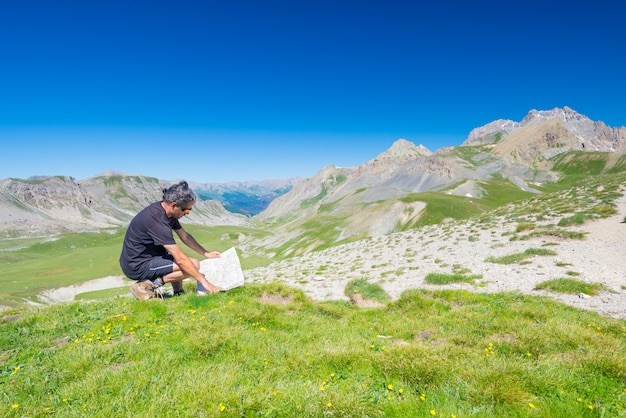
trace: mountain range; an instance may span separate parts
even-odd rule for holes
[[[371,160],[354,167],[325,166],[312,178],[205,185],[189,182],[201,199],[185,221],[205,225],[224,225],[260,228],[270,232],[261,240],[243,237],[240,243],[244,250],[263,249],[269,257],[286,257],[320,249],[339,243],[386,234],[444,220],[433,218],[433,206],[450,218],[479,213],[515,199],[520,199],[544,192],[563,179],[565,169],[584,160],[598,160],[597,169],[601,171],[619,170],[625,167],[626,127],[613,128],[592,120],[567,107],[543,111],[531,110],[522,121],[498,120],[472,130],[462,145],[431,151],[402,138],[395,141],[390,148]],[[142,176],[132,176],[119,173],[107,173],[80,181],[66,176],[24,179],[5,179],[0,182],[0,237],[44,236],[63,232],[124,227],[139,209],[161,197],[161,190],[173,182]]]
[[[567,107],[543,111],[531,110],[522,121],[498,120],[473,130],[461,146],[443,148],[434,153],[401,138],[379,156],[359,166],[343,168],[330,165],[322,169],[313,177],[296,184],[290,192],[277,198],[255,218],[265,223],[275,225],[275,235],[264,239],[263,246],[285,248],[285,255],[300,254],[325,247],[330,242],[336,243],[380,235],[442,220],[428,218],[429,207],[439,205],[444,208],[468,206],[467,210],[487,210],[510,199],[521,199],[540,193],[563,178],[562,168],[573,160],[594,158],[599,152],[603,170],[618,169],[624,165],[624,151],[626,147],[626,127],[611,128],[600,122],[595,122]],[[452,219],[459,214],[449,211]]]

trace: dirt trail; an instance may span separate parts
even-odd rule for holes
[[[74,301],[77,295],[83,293],[119,287],[128,286],[131,284],[130,280],[125,278],[122,276],[110,276],[96,279],[77,285],[48,290],[37,296],[43,302],[41,303],[50,304]]]

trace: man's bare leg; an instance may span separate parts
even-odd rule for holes
[[[183,290],[183,280],[189,276],[185,274],[175,262],[173,265],[173,271],[167,275],[163,276],[164,283],[171,283],[174,294]],[[192,258],[190,259],[196,268],[199,269],[200,265],[199,260]]]

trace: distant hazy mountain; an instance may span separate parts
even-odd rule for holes
[[[270,203],[276,198],[290,191],[293,186],[301,181],[301,177],[291,179],[275,179],[260,181],[254,181],[219,183],[199,184],[195,183],[192,186],[197,195],[204,200],[216,200],[221,202],[228,211],[235,213],[240,213],[250,217],[264,211]]]

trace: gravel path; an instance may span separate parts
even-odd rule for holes
[[[483,225],[472,223],[461,223],[427,228],[377,237],[340,246],[275,263],[264,267],[245,271],[247,283],[258,283],[279,280],[290,286],[299,288],[315,300],[347,299],[344,293],[345,286],[352,280],[365,278],[380,285],[395,300],[403,291],[413,288],[444,289],[463,289],[476,292],[494,292],[517,291],[527,294],[548,296],[581,309],[589,309],[614,318],[626,318],[626,264],[622,258],[626,252],[626,225],[623,221],[626,210],[626,196],[616,200],[618,214],[604,219],[589,221],[581,226],[571,227],[567,230],[586,233],[586,238],[580,240],[545,237],[511,241],[510,235],[518,225],[499,218],[502,226],[485,229]],[[534,289],[539,282],[564,277],[575,278],[586,282],[603,284],[607,290],[596,296],[559,294]],[[483,275],[474,284],[428,285],[424,280],[428,273],[453,273],[455,269],[465,269],[466,274]],[[529,248],[544,248],[557,252],[552,256],[533,256],[518,264],[503,265],[484,261],[488,256],[499,257],[522,252]]]

